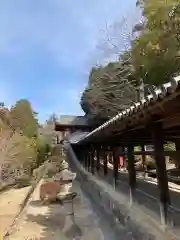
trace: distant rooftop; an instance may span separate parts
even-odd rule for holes
[[[85,132],[77,131],[73,133],[66,137],[66,140],[72,144],[77,142],[84,138],[89,132]]]
[[[60,118],[56,119],[56,125],[60,125],[75,126],[86,126],[90,125],[88,123],[88,118],[85,116],[77,116],[65,115],[61,115]]]

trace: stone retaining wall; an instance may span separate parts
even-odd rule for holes
[[[68,146],[68,153],[70,154],[71,164],[74,169],[77,173],[77,177],[81,184],[83,188],[97,205],[105,211],[119,230],[129,232],[131,239],[146,240],[144,239],[150,240],[148,239],[154,240],[158,239],[159,240],[171,240],[171,239],[175,240],[180,239],[172,235],[169,231],[164,232],[161,227],[159,222],[151,218],[147,215],[143,213],[143,211],[134,204],[131,207],[129,203],[129,198],[128,196],[115,191],[112,186],[98,179],[90,173],[86,171],[77,159],[71,147],[72,146]]]

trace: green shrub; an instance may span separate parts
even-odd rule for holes
[[[50,146],[46,143],[44,139],[40,138],[39,137],[36,141],[37,155],[36,168],[40,166],[46,159],[48,154],[51,150]]]

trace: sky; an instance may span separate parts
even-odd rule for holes
[[[102,36],[102,30],[105,30],[107,25],[120,21],[125,17],[133,23],[136,15],[135,0],[128,0],[124,1],[118,0],[17,0],[0,0],[0,102],[4,102],[8,107],[12,106],[18,99],[26,98],[30,101],[35,111],[39,113],[39,118],[40,122],[44,121],[54,112],[58,115],[64,114],[79,115],[83,115],[79,102],[81,93],[87,84],[89,71],[93,65],[103,58],[101,52],[97,46]]]

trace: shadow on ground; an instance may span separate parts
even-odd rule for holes
[[[79,225],[77,221],[76,216],[70,215],[66,212],[64,212],[62,208],[63,208],[60,204],[54,203],[55,204],[50,204],[48,207],[48,214],[47,212],[45,216],[44,214],[32,215],[30,214],[26,216],[28,222],[35,223],[41,226],[42,226],[41,240],[58,239],[81,239],[81,238],[83,234]],[[41,208],[42,204],[40,200],[30,202],[31,206]],[[79,199],[75,200],[75,205],[77,205],[79,201]],[[67,211],[70,211],[69,207],[67,207]]]

